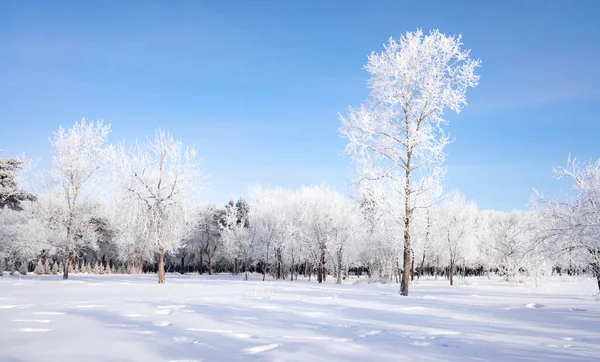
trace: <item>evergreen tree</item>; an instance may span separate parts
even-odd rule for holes
[[[7,207],[14,210],[21,210],[20,203],[23,201],[31,201],[35,200],[35,196],[19,188],[17,181],[16,172],[23,168],[23,161],[17,158],[12,159],[0,159],[0,209]]]

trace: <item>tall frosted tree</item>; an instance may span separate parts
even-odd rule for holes
[[[185,239],[189,238],[194,224],[190,221],[194,211],[188,205],[198,188],[203,173],[196,149],[184,147],[182,142],[173,138],[171,134],[158,130],[156,137],[129,150],[123,145],[115,149],[112,158],[112,171],[117,187],[116,198],[117,212],[121,214],[117,221],[119,226],[118,244],[127,246],[126,250],[130,250],[134,247],[145,252],[151,252],[157,255],[158,263],[158,283],[165,283],[165,254],[179,249]]]
[[[77,235],[79,229],[85,228],[85,211],[81,208],[85,201],[87,188],[93,181],[102,167],[105,157],[105,143],[110,130],[110,125],[105,124],[101,121],[89,122],[83,121],[77,122],[70,128],[64,128],[60,126],[51,139],[52,151],[52,167],[50,171],[51,182],[54,187],[53,192],[57,202],[62,207],[53,210],[63,210],[58,218],[60,226],[60,237],[56,242],[64,252],[64,264],[63,279],[68,279],[69,261],[76,247],[83,239]]]
[[[401,283],[401,295],[408,295],[408,284],[410,275],[411,247],[411,225],[415,199],[422,192],[423,186],[416,178],[434,172],[445,160],[444,148],[450,141],[444,129],[448,122],[443,113],[448,109],[458,113],[466,104],[466,89],[478,85],[479,77],[474,73],[481,61],[471,59],[469,50],[462,50],[461,36],[448,36],[435,29],[426,35],[420,30],[402,35],[398,41],[391,37],[381,53],[372,53],[365,68],[370,76],[369,82],[370,94],[366,102],[357,109],[351,108],[346,116],[340,116],[342,126],[339,133],[348,140],[346,151],[357,165],[360,182],[377,181],[393,182],[400,191],[404,201],[404,214],[398,216],[404,222],[403,255],[404,267]]]

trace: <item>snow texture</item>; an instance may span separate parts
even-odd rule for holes
[[[260,281],[263,275],[252,275],[247,282],[232,276],[211,276],[169,275],[167,285],[156,285],[156,275],[72,275],[68,281],[62,281],[59,276],[27,276],[0,278],[0,361],[244,361],[460,361],[469,360],[492,361],[592,361],[600,357],[600,302],[595,294],[596,280],[589,279],[549,282],[537,288],[507,283],[498,279],[469,278],[470,285],[448,286],[446,280],[424,280],[411,286],[412,290],[410,297],[399,297],[396,285],[347,281],[340,285],[329,283],[319,285],[309,281]]]

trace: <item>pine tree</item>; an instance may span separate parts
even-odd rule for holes
[[[14,210],[21,210],[20,203],[23,201],[31,201],[35,200],[35,196],[23,190],[19,189],[17,182],[16,172],[23,168],[23,161],[17,158],[14,159],[0,159],[0,209],[7,207]]]
[[[46,273],[45,272],[44,266],[41,260],[42,259],[40,259],[37,264],[34,270],[34,273],[38,275],[42,275]]]

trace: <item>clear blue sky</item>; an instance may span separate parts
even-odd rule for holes
[[[504,210],[525,209],[533,188],[556,193],[560,185],[552,179],[552,166],[564,164],[569,153],[583,159],[600,158],[600,1],[462,1],[458,2],[374,1],[4,1],[0,13],[0,147],[5,157],[23,153],[40,160],[43,168],[50,164],[48,136],[60,123],[66,126],[83,117],[91,120],[101,118],[113,125],[111,141],[129,141],[151,135],[159,126],[201,150],[207,170],[213,172],[212,189],[204,194],[204,200],[223,205],[230,196],[246,194],[248,184],[258,181],[268,186],[296,187],[325,181],[343,190],[352,179],[352,167],[342,153],[345,141],[338,136],[338,112],[345,112],[349,105],[357,105],[367,96],[365,64],[368,53],[380,50],[387,39],[421,27],[425,30],[437,28],[448,34],[463,34],[465,46],[483,61],[480,86],[468,93],[469,105],[460,116],[451,116],[450,132],[457,140],[449,147],[447,188],[458,188],[482,207]]]

